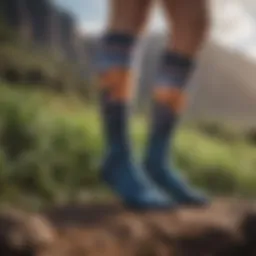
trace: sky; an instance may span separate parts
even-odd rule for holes
[[[81,30],[87,33],[94,33],[101,32],[106,24],[107,17],[108,11],[108,0],[54,0],[57,4],[63,7],[73,13],[79,21]],[[161,14],[160,10],[155,9],[152,15],[151,24],[148,26],[153,30],[158,30],[164,29],[164,21]]]
[[[256,0],[211,0],[210,2],[212,22],[211,33],[211,38],[223,46],[240,51],[245,54],[256,59]],[[104,30],[108,12],[108,0],[53,0],[59,5],[70,12],[74,14],[78,22],[79,30],[85,34],[94,33],[99,33]],[[166,29],[165,22],[162,14],[160,8],[155,8],[152,12],[148,31],[165,31]]]

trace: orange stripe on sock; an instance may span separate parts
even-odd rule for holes
[[[109,91],[109,95],[111,99],[111,100],[120,101],[125,101],[129,100],[131,95],[131,91],[130,72],[128,69],[119,67],[115,67],[108,70],[103,73],[99,76],[99,83],[100,89]]]
[[[171,88],[163,87],[160,86],[154,90],[154,98],[157,102],[165,105],[169,107],[173,111],[177,114],[181,113],[184,109],[186,105],[186,97],[185,93],[180,90],[176,88]]]

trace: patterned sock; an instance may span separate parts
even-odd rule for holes
[[[97,63],[98,64],[98,68],[100,91],[101,91],[100,98],[106,142],[110,152],[119,152],[122,154],[128,154],[129,149],[128,128],[127,120],[130,91],[130,85],[129,81],[130,71],[130,59],[132,48],[134,44],[134,37],[123,34],[107,34],[102,40],[102,44]]]
[[[165,191],[171,194],[178,203],[185,204],[201,204],[206,202],[206,199],[198,193],[193,190],[178,176],[177,172],[167,167],[170,155],[169,152],[170,139],[172,140],[179,115],[183,108],[185,103],[185,99],[184,88],[188,78],[192,71],[194,64],[192,59],[175,52],[166,52],[163,57],[153,94],[154,100],[151,128],[145,162],[145,167],[148,173],[156,183],[162,187]]]
[[[132,35],[112,33],[106,35],[102,40],[102,44],[100,49],[97,63],[100,82],[100,97],[103,125],[105,134],[107,150],[105,160],[102,169],[102,174],[103,178],[112,189],[115,192],[121,197],[125,204],[132,208],[149,209],[169,208],[171,204],[168,197],[154,188],[146,178],[142,176],[140,168],[134,165],[131,154],[131,149],[129,144],[128,127],[128,114],[131,91],[129,79],[131,50],[135,40]]]

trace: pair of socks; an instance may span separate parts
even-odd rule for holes
[[[146,154],[143,164],[140,166],[135,163],[132,153],[129,136],[129,112],[133,87],[130,81],[130,71],[131,55],[134,44],[136,40],[132,35],[117,33],[109,33],[102,38],[97,60],[97,69],[99,80],[99,84],[102,124],[104,133],[106,140],[106,151],[101,173],[104,180],[123,201],[128,207],[139,209],[168,209],[173,207],[178,204],[198,204],[202,205],[206,202],[205,198],[190,188],[178,175],[173,169],[168,167],[169,150],[170,140],[172,140],[175,126],[184,102],[184,87],[193,67],[193,61],[189,58],[178,53],[167,51],[163,54],[161,63],[156,80],[154,89],[152,93],[153,99],[151,123]]]

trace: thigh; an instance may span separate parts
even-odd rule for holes
[[[181,25],[183,24],[187,26],[191,21],[191,20],[199,22],[199,21],[203,21],[208,18],[208,0],[161,0],[163,8],[164,8],[164,12],[167,18],[167,22],[171,24],[168,25],[173,25],[177,24]]]
[[[144,27],[146,23],[150,9],[152,5],[153,0],[109,0],[109,10],[108,29],[111,30],[124,32],[131,33],[139,33]]]
[[[166,15],[167,24],[171,32],[169,40],[169,47],[176,50],[190,55],[194,55],[200,47],[203,42],[208,31],[209,16],[208,5],[208,0],[161,0],[165,15]]]

